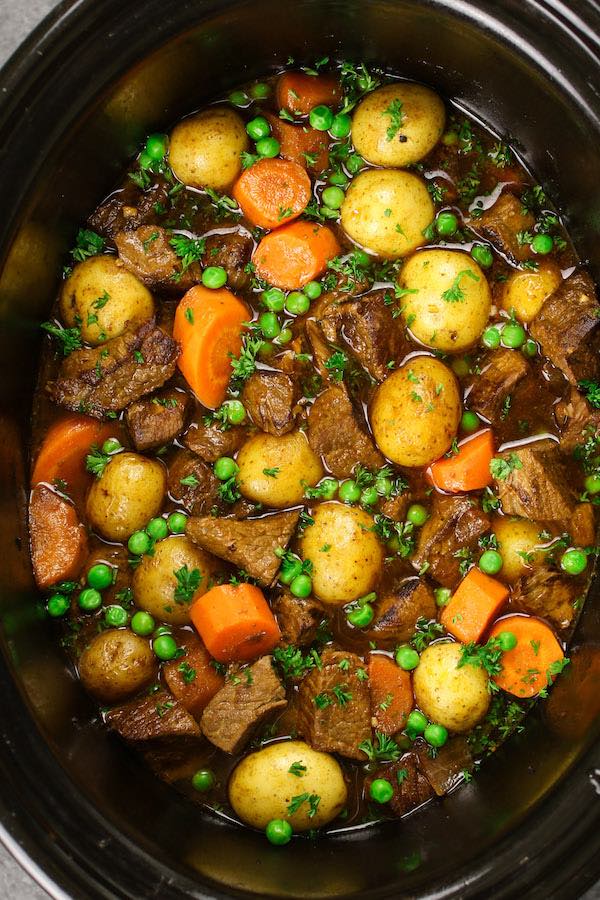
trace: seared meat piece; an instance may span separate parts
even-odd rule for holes
[[[434,792],[427,778],[422,772],[417,754],[412,752],[405,754],[396,762],[381,767],[365,780],[365,787],[367,794],[371,783],[376,779],[381,778],[386,779],[393,787],[394,793],[388,805],[397,816],[402,816],[421,805],[434,796]]]
[[[410,493],[402,493],[383,501],[381,505],[381,513],[397,522],[405,520],[407,510],[411,502]]]
[[[86,529],[79,521],[73,504],[42,483],[35,486],[31,494],[28,510],[31,558],[36,583],[39,588],[47,588],[61,581],[78,577],[88,552],[88,543]],[[60,538],[60,544],[56,546],[56,540]]]
[[[278,436],[286,434],[294,428],[295,422],[295,409],[299,396],[297,384],[290,376],[280,372],[255,372],[245,383],[241,399],[252,422],[263,431]]]
[[[360,427],[347,392],[343,385],[336,385],[327,389],[318,396],[311,407],[308,420],[308,441],[315,453],[323,456],[325,463],[335,477],[342,478],[350,476],[356,465],[360,464],[369,469],[377,469],[383,466],[385,462],[384,458],[365,429]]]
[[[573,544],[580,547],[585,547],[594,545],[596,536],[596,526],[593,508],[589,502],[584,502],[577,505],[569,524],[568,531],[571,537]]]
[[[434,757],[430,757],[429,748],[419,748],[418,755],[419,764],[422,771],[438,796],[444,796],[458,781],[465,770],[470,771],[473,764],[473,759],[469,748],[468,739],[463,736],[455,736],[448,741],[438,752]]]
[[[183,438],[183,443],[192,451],[207,462],[214,462],[222,456],[233,456],[243,443],[247,435],[247,429],[241,426],[234,426],[230,428],[223,429],[216,423],[206,424],[202,422],[192,424]]]
[[[543,353],[566,377],[574,385],[583,380],[597,380],[600,376],[600,309],[591,277],[585,272],[577,271],[564,280],[545,302],[541,310],[529,327],[533,338],[540,343]]]
[[[233,290],[242,290],[248,285],[251,275],[246,269],[251,257],[253,242],[249,236],[239,233],[227,233],[225,234],[214,234],[206,237],[206,248],[202,261],[204,267],[217,266],[224,268],[227,273],[227,286]]]
[[[583,591],[582,583],[568,576],[564,576],[549,568],[541,567],[534,570],[532,574],[521,579],[513,591],[512,602],[518,608],[532,615],[547,619],[559,630],[568,629],[571,625],[575,616],[575,601],[581,598]]]
[[[186,450],[179,450],[169,464],[168,481],[168,491],[172,498],[180,503],[195,516],[210,512],[213,507],[218,505],[219,498],[218,491],[219,482],[210,467],[194,454]]]
[[[511,462],[511,469],[505,478],[496,478],[497,491],[505,514],[521,516],[539,521],[564,523],[567,530],[575,508],[575,496],[567,475],[562,466],[558,446],[550,440],[543,440],[512,450],[507,450],[497,455],[501,458]],[[518,461],[520,468],[513,465]]]
[[[282,642],[286,644],[302,645],[309,644],[314,640],[320,623],[327,617],[324,607],[313,597],[301,598],[295,597],[288,590],[283,590],[275,598],[272,603],[272,608],[278,622],[282,636]]]
[[[201,731],[196,721],[179,701],[168,692],[162,690],[149,696],[143,696],[109,711],[106,718],[109,725],[128,741],[140,742],[157,740],[190,739],[201,739]]]
[[[379,600],[376,607],[376,617],[369,629],[369,638],[397,642],[407,641],[414,633],[417,620],[422,617],[428,620],[436,618],[437,609],[432,591],[418,576],[401,582],[397,590]]]
[[[148,320],[135,331],[128,332],[95,348],[74,351],[62,362],[57,380],[47,383],[46,390],[53,401],[72,410],[86,413],[97,418],[104,418],[107,414],[120,411],[133,402],[161,387],[174,374],[179,353],[179,345],[161,329],[156,326],[154,320]]]
[[[142,191],[131,183],[127,184],[125,188],[114,193],[96,209],[88,221],[89,227],[106,238],[114,238],[119,232],[129,229],[134,229],[143,224],[154,220],[156,216],[154,206],[158,203],[165,206],[168,202],[168,193],[170,186],[163,178],[157,178],[156,183],[146,191]]]
[[[357,670],[365,670],[362,660],[354,654],[343,651],[325,649],[321,657],[322,667],[313,669],[300,683],[298,697],[299,708],[298,727],[300,734],[317,750],[336,753],[353,759],[364,760],[364,754],[357,746],[362,742],[371,738],[370,696],[367,681],[357,677]]]
[[[312,320],[308,320],[305,325],[305,333],[312,352],[313,364],[323,380],[330,381],[330,373],[325,364],[327,362],[334,351],[328,342],[320,324]]]
[[[272,713],[286,706],[285,689],[274,670],[271,656],[263,656],[251,666],[241,671],[236,682],[230,681],[213,697],[204,710],[201,720],[201,730],[209,741],[227,753],[236,753],[243,748],[255,732],[267,719]]]
[[[190,401],[189,394],[173,389],[163,391],[150,398],[145,398],[133,403],[127,408],[126,415],[127,426],[135,449],[141,451],[160,447],[173,441],[184,429],[186,413]]]
[[[487,515],[480,510],[473,499],[465,495],[450,497],[436,495],[433,501],[430,517],[420,531],[414,563],[419,567],[429,562],[428,573],[445,587],[454,588],[458,583],[461,577],[459,568],[461,560],[455,554],[464,548],[472,550],[476,547],[478,539],[490,529],[490,521]]]
[[[528,242],[520,244],[517,238],[519,232],[531,231],[535,223],[535,218],[531,213],[523,211],[522,202],[513,194],[505,192],[501,194],[494,204],[478,218],[470,221],[468,226],[475,232],[490,240],[495,247],[514,261],[523,261],[531,256],[530,246]]]
[[[526,376],[529,369],[528,363],[522,354],[506,349],[500,349],[487,354],[481,362],[481,374],[475,377],[472,388],[468,396],[468,403],[469,407],[490,421],[496,419],[501,413],[504,400],[521,380]]]
[[[174,696],[195,719],[200,719],[202,712],[212,698],[225,684],[224,678],[211,664],[211,658],[203,643],[193,632],[186,632],[184,638],[178,641],[179,645],[185,650],[185,656],[167,663],[163,666],[163,675],[169,689]]]
[[[247,573],[265,586],[271,585],[277,574],[281,560],[274,554],[277,548],[286,548],[296,528],[299,517],[299,511],[287,511],[271,515],[239,521],[233,519],[209,517],[189,519],[186,531],[187,536],[203,549],[230,562]]]
[[[162,227],[155,225],[143,225],[133,230],[122,231],[113,236],[122,264],[148,287],[182,293],[200,280],[201,271],[198,263],[194,263],[183,273],[182,264],[170,243],[172,235]]]
[[[572,453],[576,446],[583,444],[589,436],[597,433],[600,428],[600,410],[593,409],[577,388],[571,387],[568,399],[560,401],[554,409],[556,422],[561,431],[560,442],[560,449],[567,453]]]

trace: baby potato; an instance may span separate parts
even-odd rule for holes
[[[69,328],[80,324],[82,339],[95,347],[107,340],[121,335],[131,323],[145,321],[154,315],[154,302],[149,290],[113,256],[102,255],[89,258],[75,266],[72,273],[62,287],[59,302],[61,316]]]
[[[134,573],[132,584],[134,599],[137,606],[149,613],[156,619],[172,624],[182,625],[191,622],[189,613],[192,600],[207,592],[211,585],[211,577],[216,567],[216,561],[208,554],[197,547],[186,536],[178,535],[161,540],[154,545],[154,555],[144,555]],[[176,592],[180,584],[175,574],[185,566],[190,574],[196,570],[199,574],[199,585],[191,598],[178,598]]]
[[[283,508],[297,503],[302,499],[306,485],[314,486],[324,474],[320,459],[312,450],[303,432],[296,431],[281,436],[259,433],[248,439],[239,452],[237,462],[239,467],[238,480],[240,491],[248,499],[275,508]]]
[[[304,559],[309,559],[313,565],[311,573],[313,593],[325,603],[341,606],[371,592],[377,580],[383,563],[383,549],[372,529],[374,519],[363,510],[336,502],[326,502],[318,505],[313,514],[314,523],[305,529],[301,542],[301,552]]]
[[[444,352],[459,353],[471,347],[477,342],[487,323],[491,307],[491,295],[487,279],[478,265],[464,252],[439,249],[421,251],[409,259],[401,271],[400,286],[407,291],[402,300],[402,314],[407,325],[415,338],[427,346]]]
[[[92,528],[105,538],[112,541],[124,541],[135,531],[143,528],[160,510],[166,490],[167,483],[166,470],[160,462],[132,452],[122,452],[112,457],[100,478],[94,481],[86,499],[86,509],[88,521]]]
[[[538,549],[544,542],[539,538],[543,527],[530,520],[522,518],[505,516],[493,519],[493,530],[497,538],[498,548],[503,560],[503,565],[499,575],[501,579],[510,583],[517,581],[520,577],[530,572],[532,567],[543,560],[543,552]],[[527,554],[527,561],[520,554]]]
[[[177,178],[187,185],[199,188],[209,188],[220,191],[226,190],[241,172],[241,153],[248,148],[248,137],[241,117],[231,109],[224,107],[212,107],[187,118],[176,125],[170,138],[169,162]]]
[[[426,466],[438,459],[448,450],[456,436],[461,415],[461,401],[456,379],[450,369],[434,357],[420,356],[411,359],[389,376],[376,390],[370,410],[371,425],[376,443],[384,455],[397,464],[409,467]]]
[[[537,270],[514,270],[502,285],[498,304],[509,313],[513,310],[516,318],[523,323],[529,323],[538,315],[545,301],[556,289],[562,281],[561,270],[553,260],[540,260]]]
[[[433,221],[434,207],[424,181],[420,177],[404,171],[371,169],[361,173],[353,179],[347,192],[341,208],[341,225],[353,241],[381,256],[393,259],[407,255],[426,241],[422,231]]]
[[[84,687],[91,693],[105,703],[115,703],[142,689],[156,677],[157,669],[157,661],[148,641],[127,629],[111,629],[98,634],[83,652],[79,660],[79,674]]]
[[[431,721],[442,725],[450,731],[460,733],[469,731],[486,715],[490,702],[490,694],[487,674],[484,669],[467,664],[459,668],[458,663],[461,657],[462,645],[454,642],[444,642],[430,645],[421,653],[420,662],[413,674],[413,684],[417,705]]]
[[[230,803],[237,814],[245,823],[259,829],[264,829],[271,819],[287,819],[296,832],[322,827],[327,824],[341,812],[347,800],[347,789],[340,764],[330,754],[313,750],[306,742],[293,740],[270,745],[243,758],[230,777],[228,789]],[[308,800],[301,803],[293,814],[289,814],[288,807],[293,797],[304,793],[321,797],[313,817],[309,817],[311,806]],[[293,766],[301,767],[301,777],[294,774]]]
[[[403,167],[416,163],[430,152],[443,134],[445,123],[445,109],[442,100],[429,88],[416,83],[397,82],[378,89],[368,94],[357,107],[352,121],[352,138],[356,151],[369,162],[383,167]]]

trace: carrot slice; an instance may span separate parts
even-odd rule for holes
[[[104,423],[84,415],[73,414],[65,416],[53,424],[47,433],[39,451],[32,474],[32,485],[44,482],[51,484],[59,480],[65,482],[67,491],[71,493],[74,488],[82,488],[89,481],[90,475],[85,468],[85,458],[93,444],[100,446],[108,437],[121,437],[120,425],[113,423]]]
[[[372,716],[377,720],[376,728],[383,733],[389,735],[396,733],[404,728],[407,719],[414,706],[414,698],[410,673],[403,670],[389,657],[379,654],[370,654],[368,668]]]
[[[263,238],[255,251],[253,258],[258,275],[274,286],[289,290],[297,289],[321,275],[326,268],[328,261],[339,254],[340,246],[333,232],[325,226],[301,221],[277,229]]]
[[[329,161],[328,141],[327,134],[307,126],[290,124],[271,114],[267,113],[265,117],[271,126],[273,135],[280,144],[280,154],[283,158],[294,162],[317,173],[327,168]]]
[[[489,637],[494,637],[503,632],[511,632],[518,639],[515,648],[502,653],[502,671],[493,677],[496,684],[504,690],[518,697],[533,697],[552,682],[560,670],[564,659],[564,652],[550,627],[540,619],[524,615],[512,615],[499,620],[494,624]]]
[[[41,483],[32,490],[29,507],[29,524],[32,560],[35,579],[39,588],[46,588],[65,580],[72,580],[78,576],[88,553],[87,537],[84,528],[79,522],[75,509],[69,502]]]
[[[463,642],[479,641],[493,620],[497,617],[509,594],[508,588],[500,582],[485,574],[475,567],[471,569],[461,582],[442,612],[441,621],[446,630]]]
[[[201,403],[210,408],[217,408],[224,399],[231,374],[230,357],[239,355],[242,345],[243,324],[248,320],[248,308],[228,289],[211,289],[198,285],[187,291],[178,305],[175,315],[173,336],[181,345],[181,353],[178,360],[178,365],[184,377]]]
[[[336,77],[327,75],[313,76],[300,71],[290,71],[282,74],[279,78],[276,90],[276,98],[279,107],[297,114],[308,114],[314,107],[322,104],[327,105],[334,105],[340,97],[340,85]]]
[[[275,228],[298,217],[306,207],[311,197],[311,182],[304,168],[296,162],[278,158],[260,160],[243,172],[236,182],[232,192],[247,219],[254,225],[269,229]]]
[[[171,692],[182,704],[192,716],[199,718],[202,712],[211,699],[221,688],[224,684],[224,677],[215,669],[208,651],[194,633],[188,633],[180,644],[186,652],[184,657],[168,663],[163,667],[163,673],[168,687]]]
[[[211,655],[220,662],[243,661],[250,660],[270,651],[280,640],[282,634],[261,590],[254,585],[243,583],[238,585],[226,584],[214,587],[194,601],[190,611],[191,620]]]
[[[490,463],[494,454],[494,441],[491,429],[485,429],[461,442],[458,447],[458,453],[448,458],[444,457],[431,465],[427,473],[429,479],[436,488],[451,493],[457,493],[484,488],[492,483],[492,477],[490,471]]]

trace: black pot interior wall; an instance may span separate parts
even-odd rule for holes
[[[6,745],[0,756],[4,807],[16,806],[30,845],[54,874],[75,892],[85,878],[85,896],[147,896],[151,889],[164,897],[228,894],[285,897],[328,897],[445,894],[461,887],[462,895],[511,895],[527,886],[532,897],[549,895],[541,871],[559,894],[570,875],[569,865],[557,865],[560,852],[573,863],[597,814],[586,771],[600,764],[594,709],[582,710],[576,728],[566,728],[559,718],[536,719],[488,764],[475,783],[398,825],[313,844],[302,840],[286,851],[269,847],[261,836],[212,821],[154,779],[130,751],[94,724],[92,706],[66,668],[51,626],[40,613],[28,562],[25,520],[31,399],[39,340],[38,325],[49,309],[63,257],[80,222],[110,188],[143,137],[248,78],[277,68],[291,56],[306,63],[321,55],[376,63],[432,85],[514,141],[525,159],[567,215],[579,253],[600,273],[600,201],[596,150],[600,129],[593,54],[583,40],[571,38],[563,6],[555,3],[380,0],[323,0],[171,3],[166,0],[128,2],[81,0],[61,6],[47,35],[31,42],[40,51],[34,68],[25,56],[3,75],[9,93],[0,112],[2,167],[0,238],[6,259],[0,285],[0,356],[2,392],[0,602],[5,658],[0,674],[6,703],[1,729]],[[600,631],[596,586],[578,629],[577,642],[586,650],[562,690],[573,707]],[[555,787],[566,777],[569,791]]]

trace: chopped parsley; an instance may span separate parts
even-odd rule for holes
[[[465,296],[464,290],[460,286],[460,282],[464,277],[468,277],[477,282],[480,280],[480,276],[478,275],[470,269],[464,269],[458,273],[451,287],[442,293],[442,299],[449,303],[456,303],[464,300]]]
[[[358,745],[358,749],[364,752],[370,762],[393,762],[398,760],[402,753],[401,749],[393,738],[386,735],[378,731],[375,731],[375,741],[370,739],[363,741]]]
[[[385,110],[382,114],[390,117],[390,122],[386,131],[386,139],[389,143],[394,139],[402,127],[404,118],[403,109],[403,103],[396,97]]]
[[[205,239],[195,238],[190,238],[184,235],[173,235],[169,242],[170,245],[181,260],[181,266],[180,271],[173,276],[173,281],[179,281],[183,275],[190,267],[194,263],[200,260],[205,251],[206,243]]]
[[[65,357],[75,350],[81,349],[83,345],[81,335],[81,327],[66,328],[55,322],[48,322],[41,323],[40,327],[56,340],[59,347]]]
[[[289,773],[297,777],[303,777],[308,768],[299,761],[295,761],[297,762],[293,762],[288,770]]]
[[[490,461],[490,472],[493,478],[497,480],[505,480],[513,471],[523,469],[523,463],[515,452],[509,454],[507,459],[495,457]]]
[[[174,592],[174,598],[177,603],[189,603],[192,599],[195,592],[199,587],[203,577],[197,568],[189,570],[186,563],[180,569],[172,571],[177,580],[177,585]]]

